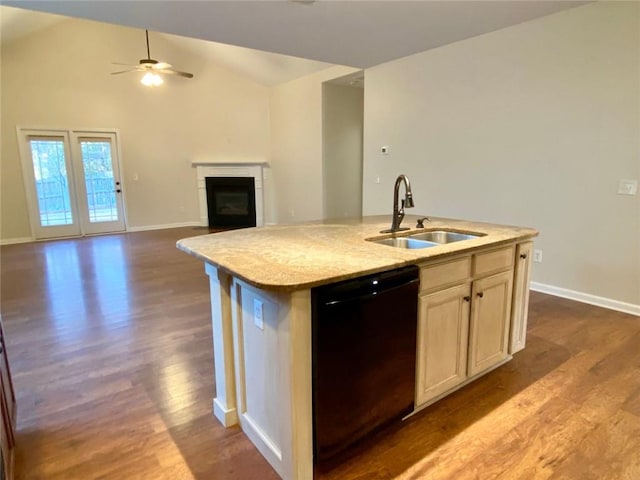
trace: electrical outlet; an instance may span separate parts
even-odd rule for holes
[[[623,195],[636,195],[638,186],[638,181],[629,179],[621,179],[618,183],[618,188],[617,193]]]
[[[543,255],[543,254],[542,250],[536,249],[534,249],[533,254],[533,262],[538,263],[542,263]]]
[[[253,320],[255,326],[264,331],[263,308],[263,302],[255,298],[253,302],[254,312]]]
[[[380,184],[380,176],[378,176],[380,175],[376,176],[375,184],[376,182],[376,184]]]

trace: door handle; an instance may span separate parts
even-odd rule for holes
[[[121,193],[121,189],[116,189],[116,191],[117,193]]]

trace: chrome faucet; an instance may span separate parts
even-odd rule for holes
[[[403,173],[397,177],[394,187],[393,208],[393,215],[390,229],[381,231],[380,233],[393,233],[398,231],[409,230],[408,226],[401,229],[400,225],[405,215],[404,208],[410,208],[414,207],[411,188],[409,179]],[[401,202],[401,207],[398,208],[399,189],[402,182],[405,184],[405,197]]]

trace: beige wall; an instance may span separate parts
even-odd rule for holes
[[[617,179],[640,177],[640,17],[638,3],[598,2],[368,69],[365,102],[363,201],[364,214],[390,213],[393,182],[398,173],[406,173],[412,181],[417,207],[409,212],[535,226],[542,232],[535,245],[544,251],[544,263],[534,265],[534,281],[640,305],[640,198],[616,195]],[[15,127],[114,127],[121,132],[123,176],[130,226],[139,227],[199,221],[193,160],[270,160],[265,221],[279,223],[319,219],[330,212],[322,179],[333,174],[323,165],[322,82],[356,71],[339,66],[269,89],[175,48],[161,37],[152,38],[152,53],[159,58],[179,58],[176,67],[196,73],[194,81],[172,78],[166,88],[151,90],[140,87],[133,75],[111,76],[111,61],[135,61],[145,55],[141,31],[74,19],[13,44],[2,45],[2,115],[0,240],[30,237]],[[380,145],[390,145],[390,155],[380,156]]]
[[[341,218],[358,217],[362,215],[362,167],[364,88],[324,83],[322,93],[323,176],[324,218]]]
[[[598,2],[405,58],[367,70],[365,96],[364,214],[391,213],[393,180],[400,172],[410,176],[416,205],[411,213],[463,218],[537,227],[541,232],[535,247],[543,250],[543,264],[534,264],[533,277],[538,282],[640,306],[640,197],[616,195],[618,179],[640,178],[640,4],[632,2]],[[390,145],[388,157],[379,154],[380,145]]]
[[[123,179],[126,196],[129,228],[192,222],[197,225],[199,219],[195,169],[191,167],[191,161],[205,159],[222,161],[267,160],[270,154],[269,89],[174,47],[162,37],[151,35],[151,53],[154,58],[173,60],[177,68],[195,73],[194,80],[170,77],[162,88],[148,89],[140,85],[136,74],[109,75],[120,67],[110,65],[112,61],[134,63],[146,56],[144,34],[140,30],[80,20],[69,20],[16,42],[2,46],[1,240],[30,237],[30,231],[16,136],[16,125],[71,128],[78,127],[118,128],[121,136]]]
[[[322,83],[357,71],[349,67],[335,66],[314,74],[273,87],[271,93],[271,147],[272,153],[271,184],[274,195],[268,208],[272,213],[269,221],[277,223],[289,223],[320,219],[323,218],[323,208],[322,121]]]

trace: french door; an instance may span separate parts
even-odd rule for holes
[[[18,128],[25,185],[29,207],[31,225],[35,238],[41,239],[125,231],[124,210],[119,169],[117,135],[114,131],[82,131],[26,129]]]

